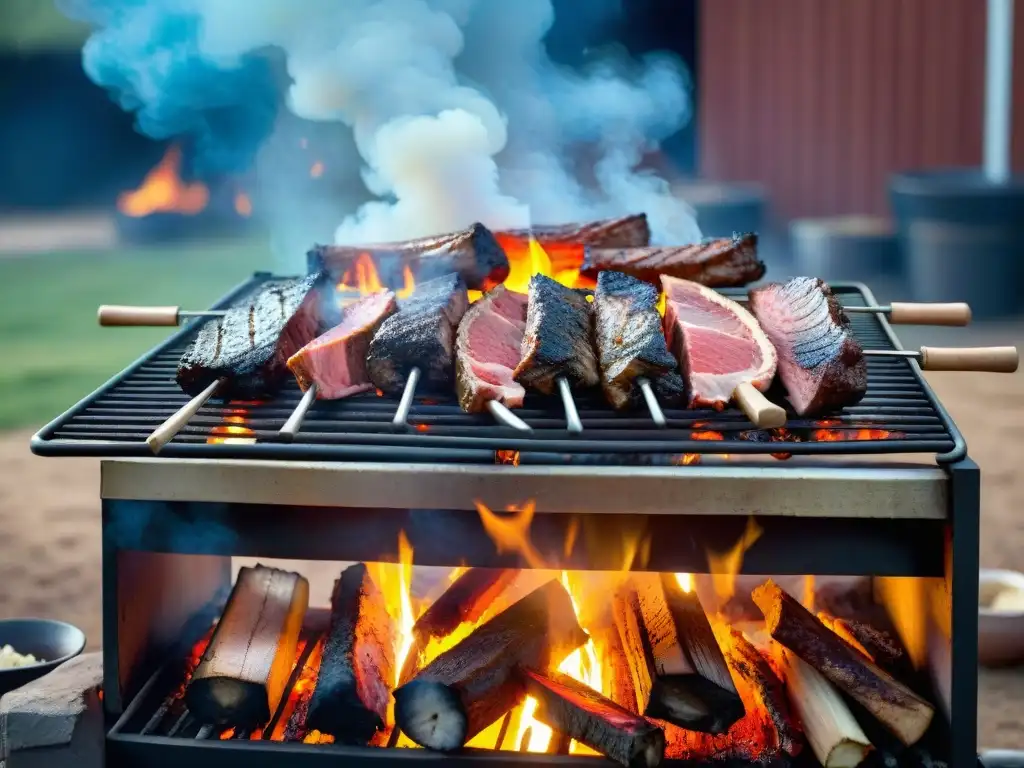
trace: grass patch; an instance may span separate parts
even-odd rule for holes
[[[0,429],[41,426],[111,377],[173,331],[169,328],[100,328],[95,320],[98,304],[179,305],[186,309],[205,308],[256,271],[270,269],[273,259],[265,243],[228,242],[195,247],[165,247],[103,252],[56,253],[22,258],[0,258],[0,334],[5,364],[0,371]]]

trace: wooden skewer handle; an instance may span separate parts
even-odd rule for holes
[[[780,428],[787,423],[787,415],[783,408],[771,402],[749,382],[745,382],[737,387],[733,395],[734,400],[751,422],[760,429]]]
[[[936,371],[968,371],[1010,373],[1016,372],[1019,364],[1019,355],[1016,346],[1000,347],[956,348],[922,347],[920,351],[920,365],[923,370]]]
[[[949,326],[967,326],[971,322],[972,314],[969,305],[965,303],[908,303],[892,302],[890,306],[889,321],[894,324]]]
[[[98,318],[100,326],[175,326],[179,325],[180,306],[141,306],[101,305],[98,310]]]
[[[154,454],[158,453],[188,422],[216,392],[225,383],[226,379],[218,379],[210,384],[204,391],[197,395],[173,414],[148,437],[146,442]]]

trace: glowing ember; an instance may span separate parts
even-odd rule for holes
[[[675,458],[675,464],[681,466],[687,466],[701,463],[700,462],[701,458],[700,454],[683,454]]]
[[[205,441],[209,444],[250,444],[256,442],[255,432],[247,426],[245,417],[241,415],[229,415],[224,417],[224,424],[213,427],[210,431],[210,437]],[[230,409],[229,413],[234,414],[238,412],[247,413],[244,409]]]
[[[813,439],[818,442],[866,441],[891,439],[894,435],[891,431],[879,429],[818,429],[813,432]]]
[[[495,463],[515,466],[519,466],[520,456],[519,451],[505,450],[499,450],[495,452]]]
[[[686,593],[690,593],[693,588],[693,578],[691,573],[676,573],[675,577],[681,589]]]
[[[209,199],[209,189],[200,182],[186,183],[180,177],[182,154],[179,146],[171,145],[161,160],[145,177],[140,187],[135,190],[123,193],[118,197],[117,204],[118,210],[126,216],[137,218],[163,212],[193,215],[200,213],[207,206]]]
[[[723,434],[719,432],[707,430],[701,431],[693,431],[691,434],[691,440],[714,441],[720,441],[724,440]]]

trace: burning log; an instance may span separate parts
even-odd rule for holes
[[[589,639],[577,621],[571,599],[563,586],[555,579],[529,594],[477,629],[459,644],[438,656],[406,684],[394,691],[396,725],[416,743],[432,749],[450,751],[460,747],[523,700],[526,687],[518,670],[524,668],[547,670],[560,664],[567,655]]]
[[[824,612],[818,612],[818,619],[825,625],[848,643],[867,655],[881,667],[890,673],[907,666],[907,654],[898,640],[890,634],[861,621],[836,617]]]
[[[778,754],[782,753],[794,757],[801,751],[802,745],[801,731],[790,709],[783,683],[776,674],[769,662],[755,646],[740,632],[723,624],[715,625],[716,636],[734,676],[738,677],[746,687],[753,706],[745,706],[747,714],[764,713],[771,727],[766,729],[766,750]]]
[[[201,723],[240,728],[253,728],[267,722],[280,704],[294,662],[302,624],[308,604],[309,586],[306,579],[295,573],[258,565],[253,568],[242,568],[212,639],[188,685],[185,696],[190,711]]]
[[[662,762],[665,746],[664,731],[644,718],[633,714],[583,683],[559,672],[549,672],[543,675],[532,670],[524,670],[528,693],[538,701],[535,717],[561,734],[580,742],[628,768],[653,768]]]
[[[837,690],[817,671],[790,651],[784,650],[782,654],[786,681],[793,704],[800,717],[808,741],[818,760],[824,768],[855,768],[861,764],[873,747]]]
[[[724,656],[696,593],[684,591],[671,573],[644,582],[642,591],[632,581],[623,586],[613,600],[613,612],[631,672],[640,710],[644,715],[661,719],[690,730],[722,734],[744,714],[744,706],[732,679]]]
[[[365,744],[385,725],[394,670],[395,627],[387,611],[384,596],[370,577],[365,565],[360,563],[346,568],[335,583],[332,599],[330,626],[313,694],[309,705],[306,728],[334,736],[338,742],[350,744]]]
[[[623,248],[649,246],[651,234],[646,214],[635,214],[619,218],[560,225],[541,225],[527,229],[500,231],[496,233],[499,238],[529,239],[532,235],[544,248],[551,245],[576,245],[603,248]]]
[[[464,231],[400,242],[373,244],[363,246],[317,245],[306,255],[310,272],[325,271],[338,278],[354,270],[361,259],[369,258],[377,269],[388,275],[399,275],[408,266],[419,281],[457,272],[470,289],[486,289],[505,280],[509,273],[509,263],[505,252],[492,232],[478,222]]]
[[[447,637],[464,622],[477,622],[486,609],[504,590],[519,573],[514,569],[500,569],[470,568],[462,573],[447,589],[417,620],[412,629],[414,643],[406,658],[400,680],[402,685],[413,677],[421,661],[422,654],[431,639]]]
[[[820,673],[829,681],[855,700],[904,744],[913,745],[922,737],[932,721],[935,709],[906,686],[884,671],[869,658],[835,634],[791,596],[770,580],[753,590],[753,599],[765,616],[767,629],[772,637]]]

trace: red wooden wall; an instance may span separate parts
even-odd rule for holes
[[[698,150],[702,177],[726,181],[758,181],[768,188],[774,213],[782,218],[853,213],[884,213],[888,209],[886,186],[889,174],[904,169],[981,164],[981,151],[986,3],[982,0],[700,0]],[[1015,102],[1014,166],[1024,170],[1024,7],[1017,3],[1014,88]]]

